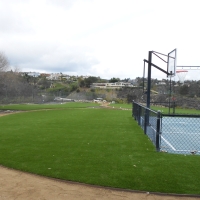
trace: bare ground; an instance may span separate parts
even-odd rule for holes
[[[74,200],[79,200],[77,199],[86,200],[125,200],[123,199],[130,200],[196,200],[200,198],[196,197],[182,196],[175,196],[159,194],[154,194],[145,192],[141,192],[129,190],[120,190],[89,185],[72,182],[53,179],[27,173],[12,169],[10,169],[0,166],[0,200],[48,200],[67,200],[65,199]]]

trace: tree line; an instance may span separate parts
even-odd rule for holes
[[[109,80],[102,79],[99,77],[89,76],[91,77],[85,78],[72,76],[71,79],[67,80],[61,77],[60,81],[49,80],[44,76],[35,77],[31,76],[27,73],[20,73],[19,70],[11,70],[9,64],[8,60],[6,56],[3,52],[0,52],[0,103],[15,103],[36,102],[40,103],[42,102],[51,101],[57,96],[67,97],[70,93],[75,91],[78,92],[85,88],[90,88],[92,83],[101,83],[108,82],[113,83],[121,81],[128,82],[131,78],[126,78],[120,81],[120,78],[114,77]],[[179,83],[172,81],[172,91],[178,95],[190,97],[200,97],[200,81],[187,81],[186,84],[182,85]],[[167,94],[169,86],[169,80],[164,80],[166,85],[160,88],[157,83],[160,81],[156,79],[152,79],[151,84],[153,90],[158,91],[165,91],[165,94]],[[143,83],[143,78],[137,77],[137,85],[142,87],[146,80]],[[131,101],[133,97],[129,95],[127,98]]]
[[[75,77],[72,76],[71,79],[67,80],[61,77],[60,81],[48,80],[46,76],[41,76],[37,77],[31,76],[27,73],[22,73],[17,70],[11,70],[9,64],[8,60],[6,56],[3,52],[0,52],[0,103],[17,103],[34,102],[43,103],[41,102],[52,101],[57,96],[65,97],[74,91],[79,92],[83,88],[90,88],[91,83],[106,82],[108,81],[103,79],[99,77],[95,77],[91,76],[87,78]],[[109,82],[115,82],[121,80],[117,78],[112,78]]]

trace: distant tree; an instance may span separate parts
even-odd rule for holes
[[[45,76],[42,76],[38,79],[37,84],[40,88],[41,89],[46,89],[50,87],[51,83],[47,80]]]
[[[70,91],[72,92],[78,89],[78,84],[77,83],[73,83],[71,84],[70,85]]]
[[[189,91],[189,89],[188,85],[184,85],[180,87],[180,91],[179,91],[181,95],[187,95]]]
[[[85,87],[85,82],[83,78],[81,77],[78,78],[78,83],[79,87],[83,87],[81,88]]]
[[[85,87],[85,81],[84,80],[80,80],[79,83],[79,87]]]
[[[92,83],[97,83],[99,80],[99,78],[91,76],[89,77],[85,79],[84,78],[85,86],[89,88]]]
[[[125,82],[128,82],[130,79],[131,78],[126,78],[121,81]]]
[[[9,65],[8,59],[7,58],[3,52],[0,52],[0,72],[5,71],[8,69]]]
[[[134,94],[127,94],[127,101],[128,103],[132,103],[134,99],[135,101],[137,97],[135,94]]]
[[[99,83],[106,83],[109,82],[105,79],[99,79]]]
[[[137,76],[136,81],[139,86],[142,86],[143,84],[143,78],[139,77],[138,78]],[[145,83],[147,80],[145,77],[144,79]]]
[[[109,82],[112,83],[119,82],[120,80],[121,79],[117,78],[114,77],[110,79]]]
[[[23,77],[24,79],[24,81],[25,79],[27,83],[29,83],[31,78],[32,77],[27,74],[29,73],[24,73]]]
[[[197,96],[195,97],[199,96],[199,88],[200,90],[198,83],[195,81],[191,81],[189,84],[189,91],[188,92],[190,97],[194,97]]]
[[[20,74],[11,70],[12,71],[2,72],[0,74],[0,97],[1,95],[2,99],[6,99],[6,102],[13,101],[19,99],[21,99],[21,97],[26,97],[31,95],[32,90],[32,86],[26,82]]]

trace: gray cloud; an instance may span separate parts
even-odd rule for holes
[[[24,12],[23,12],[19,9],[18,11],[16,1],[1,1],[0,4],[0,11],[1,15],[0,20],[0,33],[4,34],[5,33],[6,35],[15,33],[16,34],[20,33],[21,34],[26,32],[30,32],[32,31],[31,24],[29,23],[27,23],[27,15],[26,11]],[[23,3],[23,2],[27,4],[28,4],[29,1],[23,0],[19,2]]]
[[[21,70],[26,71],[32,71],[33,68],[35,71],[58,72],[77,72],[85,74],[88,74],[92,67],[100,63],[98,59],[94,56],[92,50],[85,47],[77,47],[69,46],[66,48],[47,45],[40,46],[39,44],[35,44],[32,48],[28,45],[24,47],[18,48],[20,49],[18,53],[14,52],[11,54],[9,59],[12,66],[18,66]]]
[[[156,0],[149,1],[149,0],[140,1],[134,0],[72,0],[22,0],[18,1],[14,0],[0,0],[0,51],[4,51],[11,65],[16,66],[22,70],[35,71],[58,72],[69,72],[79,74],[91,74],[103,77],[119,77],[124,78],[142,76],[143,64],[143,59],[147,59],[148,51],[153,50],[166,54],[174,48],[178,48],[178,55],[177,64],[186,65],[200,65],[198,53],[199,39],[200,30],[197,25],[200,14],[198,11],[199,0],[194,0],[192,4],[188,1],[184,1],[180,10],[180,3],[170,0],[163,10],[163,5]],[[185,28],[185,22],[190,22],[187,28]],[[160,77],[166,78],[165,74],[161,73]],[[147,23],[150,19],[155,19],[151,23]],[[171,24],[167,29],[166,24]],[[157,75],[157,71],[152,77]],[[169,16],[169,9],[171,12]]]
[[[78,1],[76,0],[49,0],[48,3],[52,4],[52,5],[61,7],[65,9],[68,9],[72,6]]]

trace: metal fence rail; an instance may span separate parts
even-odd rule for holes
[[[195,154],[200,155],[200,115],[186,115],[164,114],[160,113],[150,109],[140,104],[133,101],[132,115],[144,131],[144,133],[148,136],[155,146],[157,151],[162,151],[171,153],[184,154]]]

